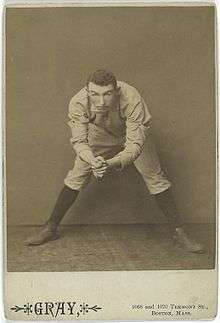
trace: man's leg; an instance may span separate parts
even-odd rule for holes
[[[168,189],[162,192],[155,194],[153,194],[155,198],[156,202],[163,213],[166,217],[170,225],[171,232],[182,225],[180,217],[178,213],[177,209],[171,190],[171,188],[168,188]]]
[[[187,251],[197,253],[202,253],[203,251],[203,247],[199,244],[190,240],[186,233],[183,229],[181,220],[172,194],[171,189],[168,189],[158,194],[154,194],[156,202],[168,220],[170,225],[171,234],[173,235],[174,241],[175,241],[184,247]]]
[[[65,184],[59,195],[53,210],[49,218],[46,223],[38,234],[28,239],[25,244],[30,246],[43,244],[43,243],[54,240],[60,238],[57,230],[58,226],[68,210],[75,201],[77,197],[80,190],[87,185],[90,179],[91,174],[91,170],[89,165],[77,157],[76,158],[73,170],[69,171],[69,172],[64,182]]]
[[[141,174],[151,194],[154,195],[156,201],[161,210],[168,220],[171,233],[175,241],[182,245],[184,249],[190,252],[200,253],[204,251],[201,245],[195,242],[191,241],[183,229],[180,217],[178,213],[176,205],[170,188],[171,184],[164,174],[161,168],[160,164],[153,141],[151,136],[149,135],[143,151],[139,157],[134,163],[136,167]]]

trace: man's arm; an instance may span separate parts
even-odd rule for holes
[[[150,125],[149,121],[151,116],[146,116],[145,112],[146,104],[141,98],[140,101],[133,107],[127,107],[126,114],[126,136],[125,149],[118,154],[114,157],[106,161],[110,168],[111,167],[121,170],[125,167],[131,163],[136,160],[136,159],[141,153],[143,149],[144,145]]]
[[[69,112],[68,117],[69,115],[70,120],[68,123],[71,129],[72,136],[70,140],[73,147],[77,155],[83,160],[89,164],[93,167],[100,167],[102,166],[102,162],[100,158],[95,157],[89,145],[88,140],[89,119],[87,115],[83,106],[78,102],[72,99],[70,102],[69,108]]]

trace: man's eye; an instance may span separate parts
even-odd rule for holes
[[[95,93],[90,94],[93,96],[97,96],[99,94]]]

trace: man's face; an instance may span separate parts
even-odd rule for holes
[[[110,84],[106,86],[101,86],[97,85],[92,82],[89,82],[87,90],[88,90],[88,94],[90,98],[91,102],[94,106],[96,108],[97,112],[104,112],[112,108],[115,104],[117,99],[118,89],[114,88],[113,84]]]

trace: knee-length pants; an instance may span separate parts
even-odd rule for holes
[[[142,176],[146,184],[150,194],[157,194],[162,192],[166,190],[171,186],[171,182],[167,178],[161,168],[160,162],[151,136],[150,135],[145,143],[144,148],[142,152],[138,158],[134,161],[134,165]],[[91,178],[92,172],[91,166],[86,162],[82,160],[79,156],[76,156],[74,164],[73,169],[69,171],[64,181],[65,185],[75,190],[80,190],[87,186]],[[96,147],[95,155],[98,156],[99,155],[106,159],[111,158],[119,152],[123,148],[114,146],[106,147]]]

